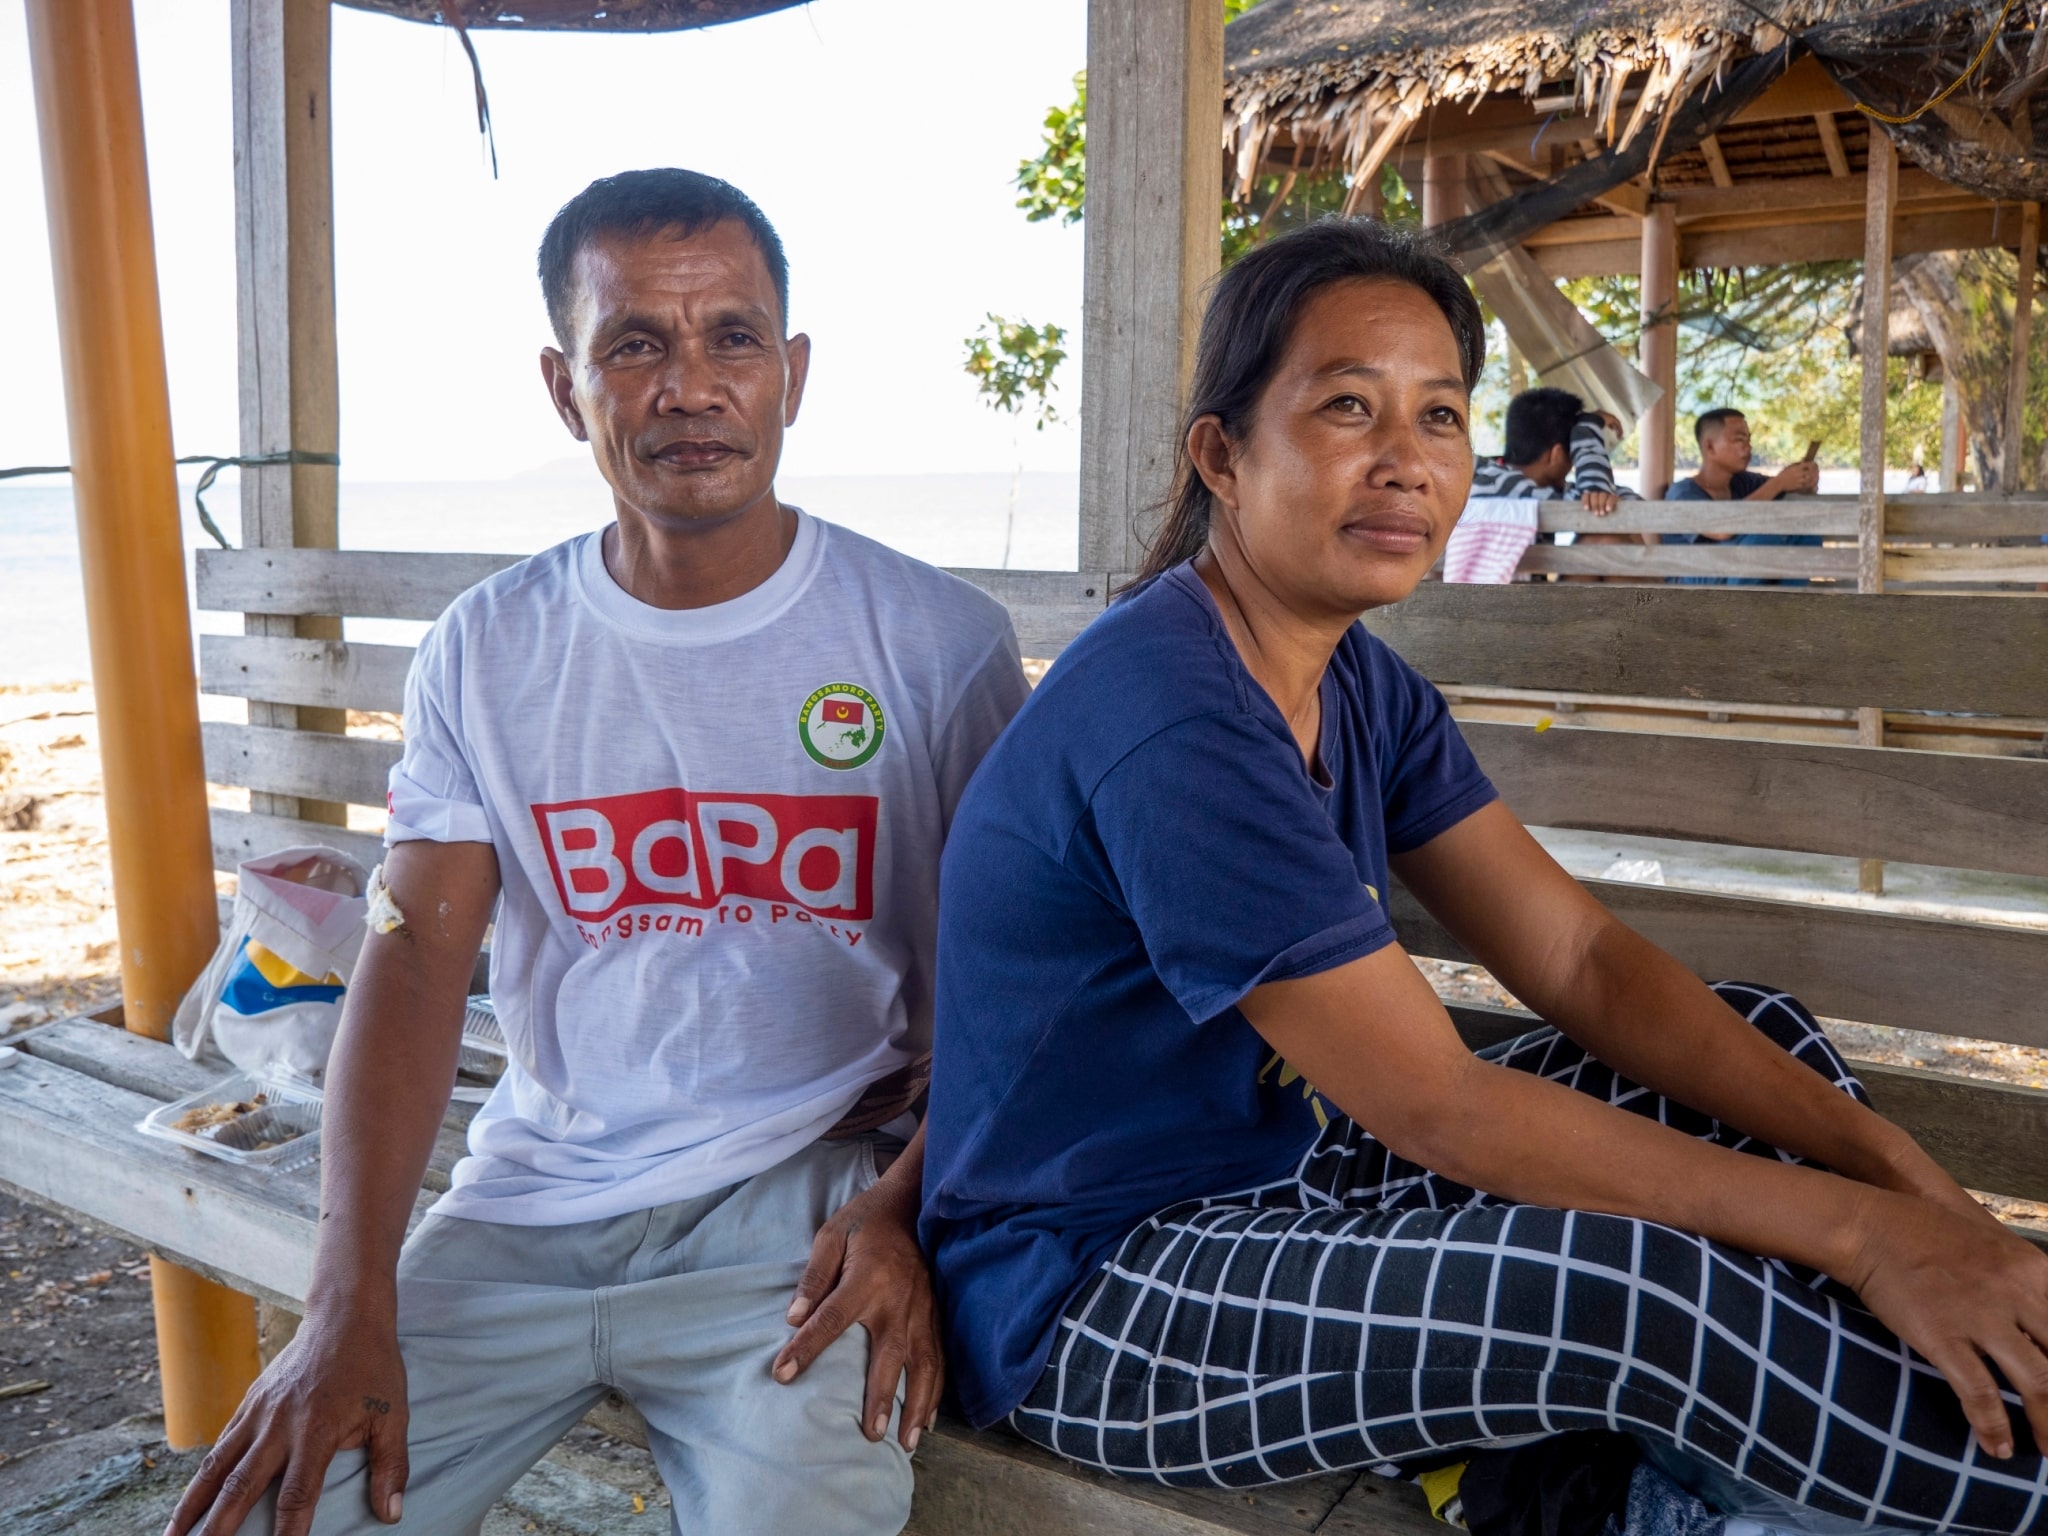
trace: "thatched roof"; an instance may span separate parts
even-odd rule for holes
[[[1997,0],[1727,0],[1267,0],[1232,23],[1226,33],[1226,129],[1244,186],[1277,142],[1316,158],[1335,156],[1355,172],[1373,172],[1426,109],[1496,96],[1557,97],[1594,121],[1596,136],[1612,147],[1624,146],[1739,60],[1777,50],[1790,39],[1813,51],[1852,98],[1895,113],[1917,109],[1915,123],[1893,135],[1932,171],[1992,195],[2039,197],[2048,162],[2028,136],[2027,104],[2048,82],[2048,29],[2037,31],[2024,3],[2001,7]],[[1966,72],[1976,70],[1963,95],[1937,105],[1928,98]],[[1980,56],[1979,43],[1995,25],[1997,49]]]
[[[1226,121],[1245,176],[1282,133],[1295,143],[1372,169],[1426,106],[1473,102],[1495,93],[1569,95],[1581,109],[1599,116],[1609,141],[1626,141],[1663,107],[1681,100],[1736,59],[1780,45],[1786,34],[1740,0],[1461,0],[1268,0],[1229,26],[1226,45]],[[1854,0],[1780,0],[1768,9],[1794,28],[1804,26]],[[1633,76],[1643,90],[1623,115],[1622,92]]]
[[[587,30],[645,32],[703,28],[788,8],[802,0],[338,0],[344,5],[420,22],[457,25],[471,29],[494,28],[529,30]]]

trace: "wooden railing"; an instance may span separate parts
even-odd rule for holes
[[[1680,577],[1814,580],[1853,591],[1856,579],[1858,508],[1855,497],[1816,497],[1764,502],[1659,501],[1625,502],[1609,516],[1596,516],[1574,501],[1541,503],[1538,526],[1545,533],[1636,535],[1761,533],[1820,536],[1829,542],[1821,547],[1740,545],[1731,542],[1535,545],[1518,567],[1523,574],[1593,575],[1658,582]],[[1923,494],[1893,496],[1886,501],[1884,572],[1887,587],[1907,590],[1954,589],[1988,585],[2034,586],[2048,581],[2048,499]]]
[[[1727,709],[1958,711],[2035,723],[2048,715],[2048,603],[1906,593],[1808,601],[1799,592],[1556,584],[1474,587],[1431,584],[1366,621],[1425,675],[1453,690],[1522,690],[1584,699],[1742,701]],[[2048,879],[2048,760],[1805,740],[1729,739],[1649,722],[1650,729],[1579,729],[1562,713],[1551,730],[1476,719],[1462,729],[1509,804],[1530,824],[1937,865]],[[1831,1017],[2048,1048],[2048,930],[1590,879],[1600,899],[1699,973],[1780,984]],[[513,557],[285,549],[200,553],[200,606],[261,613],[423,619]],[[2048,1201],[2048,1093],[1893,1067],[1867,1067],[1876,1100],[1972,1187]],[[205,635],[200,643],[203,690],[278,703],[398,711],[411,652],[406,647],[264,635]],[[396,742],[212,722],[204,735],[209,779],[258,791],[380,807]],[[1107,573],[959,572],[1008,604],[1027,655],[1054,656],[1105,605]],[[297,841],[326,841],[375,860],[375,834],[223,809],[214,814],[218,867]],[[1929,497],[1900,508],[1900,537],[1967,535],[2038,537],[2048,505],[1952,506]],[[1461,945],[1398,891],[1390,904],[1402,940],[1416,955],[1464,959]],[[1837,534],[1854,508],[1811,502],[1777,506],[1777,529]],[[1634,507],[1639,523],[1699,514],[1701,503]],[[1518,1024],[1458,1015],[1480,1034]]]

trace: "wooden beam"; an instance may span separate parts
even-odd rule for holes
[[[297,732],[218,721],[202,722],[207,778],[210,783],[262,790],[284,796],[332,800],[373,807],[384,807],[389,770],[398,762],[402,750],[399,742],[360,737],[338,737],[323,733]]]
[[[1733,187],[1734,183],[1717,137],[1710,134],[1701,139],[1699,146],[1706,161],[1712,181],[1717,188],[1727,189]]]
[[[1888,326],[1898,172],[1897,150],[1888,134],[1873,121],[1870,136],[1863,275],[1862,362],[1859,464],[1861,473],[1857,554],[1857,592],[1883,593],[1885,572],[1884,555]],[[1859,742],[1878,748],[1885,744],[1883,712],[1877,705],[1859,706]],[[1859,888],[1868,895],[1883,892],[1883,864],[1867,858],[1860,865]]]
[[[1659,193],[1675,203],[1681,227],[1739,228],[1745,216],[1765,216],[1781,225],[1839,221],[1855,210],[1858,218],[1868,191],[1863,179],[1843,180],[1830,176],[1795,176],[1776,179],[1752,179],[1731,187],[1679,187]],[[1897,191],[1900,212],[1911,212],[1930,203],[1936,210],[1989,212],[1992,203],[1915,168],[1901,167]]]
[[[339,710],[400,711],[403,707],[405,682],[413,654],[410,647],[291,637],[201,635],[199,685],[204,692]]]
[[[1891,593],[1828,599],[1802,592],[1723,588],[1617,588],[1565,583],[1473,586],[1428,582],[1403,602],[1368,612],[1364,623],[1433,682],[1707,701],[1740,694],[1742,702],[1830,707],[1878,704],[1890,709],[1970,711],[2035,718],[2048,714],[2048,602]]]
[[[2027,202],[2022,211],[2014,317],[2010,334],[2010,356],[2004,417],[2004,446],[1999,489],[2008,495],[2023,488],[2026,462],[2024,437],[2025,409],[2030,378],[2030,355],[2034,292],[2037,276],[2040,239],[2040,204]]]
[[[1814,117],[1832,178],[1848,179],[1851,174],[1851,167],[1833,113],[1829,111],[1815,113]]]
[[[1422,218],[1425,227],[1433,227],[1447,223],[1464,215],[1467,210],[1467,189],[1468,171],[1465,154],[1459,153],[1429,153],[1423,161]]]
[[[1614,213],[1640,218],[1648,207],[1649,195],[1643,186],[1628,180],[1592,197],[1591,202]],[[1540,170],[1516,153],[1503,149],[1489,149],[1480,153],[1479,158],[1510,168],[1537,180],[1548,180],[1552,174],[1549,170]],[[1490,197],[1477,199],[1481,204],[1498,199],[1506,194],[1504,189]]]
[[[1855,550],[1769,545],[1753,546],[1716,542],[1646,546],[1636,542],[1612,545],[1579,543],[1568,546],[1535,544],[1525,552],[1517,568],[1523,573],[1596,574],[1657,581],[1676,576],[1722,576],[1769,580],[1827,578],[1847,585],[1855,580]]]
[[[241,453],[253,457],[290,451],[338,453],[338,380],[333,273],[330,61],[331,25],[329,0],[231,0],[231,28]],[[289,464],[240,470],[243,546],[333,548],[338,544],[337,473],[335,466]],[[248,719],[257,726],[344,732],[346,713],[298,709],[280,701],[251,701]],[[252,635],[340,639],[339,619],[249,613],[243,627]],[[251,800],[258,809],[319,822],[345,823],[345,806],[259,794]]]
[[[198,605],[204,609],[293,615],[322,614],[432,621],[465,589],[520,560],[514,555],[439,552],[425,553],[287,548],[267,550],[202,550],[197,553]],[[1053,656],[1102,610],[1118,577],[1107,572],[959,570],[952,572],[1006,603],[1026,655]]]
[[[1461,719],[1460,730],[1485,772],[1520,819],[1534,825],[1848,857],[1870,857],[2027,876],[2048,876],[2048,762],[1962,753],[1708,737],[1649,730],[1577,729],[1575,713],[1540,732],[1522,724]]]
[[[1759,222],[1756,227],[1717,229],[1680,226],[1680,263],[1686,269],[1774,265],[1808,261],[1853,259],[1863,254],[1866,221],[1842,208],[1835,219],[1803,224],[1782,219]],[[1527,243],[1541,270],[1553,278],[1625,274],[1639,271],[1640,253],[1632,222],[1617,219],[1564,221],[1580,228],[1563,237],[1553,233],[1559,226],[1538,232]],[[1908,213],[1894,219],[1894,255],[1940,250],[1987,249],[2007,244],[2019,207],[2009,203],[1996,208],[1975,199],[1968,210]]]
[[[1882,560],[1889,308],[1891,289],[1898,152],[1887,134],[1873,124],[1869,162],[1865,226],[1861,331],[1860,496],[1858,590],[1877,593],[1883,590]]]
[[[1662,392],[1640,423],[1641,490],[1646,497],[1661,498],[1674,479],[1677,405],[1677,310],[1679,271],[1679,245],[1673,204],[1661,201],[1651,205],[1641,223],[1641,331],[1639,353],[1641,370]]]
[[[1531,232],[1521,243],[1532,251],[1579,244],[1599,244],[1640,238],[1639,220],[1625,215],[1614,215],[1607,217],[1578,217],[1560,220]]]
[[[1084,314],[1089,343],[1083,358],[1081,526],[1081,568],[1127,571],[1141,563],[1151,508],[1164,502],[1170,487],[1204,286],[1219,268],[1218,189],[1221,183],[1222,19],[1214,0],[1165,0],[1140,8],[1119,0],[1089,0],[1089,157],[1084,246]]]
[[[1857,258],[1865,253],[1867,217],[1845,218],[1801,225],[1781,221],[1762,226],[1738,229],[1681,229],[1681,256],[1687,267],[1724,267]],[[2017,209],[2008,204],[1997,210],[1978,202],[1973,209],[1894,216],[1892,248],[1893,256],[1928,251],[1990,248],[2002,243],[1998,225],[2009,230]]]
[[[1622,921],[1706,980],[1741,979],[1786,988],[1822,1016],[2034,1046],[2048,1046],[2048,1021],[2038,1003],[2048,979],[2048,932],[1603,879],[1580,883]],[[1471,961],[1470,953],[1397,883],[1388,910],[1400,942],[1411,953],[1460,962]]]
[[[2032,585],[2048,583],[2048,549],[2035,542],[2028,545],[1962,549],[1913,549],[1889,551],[1885,558],[1887,582],[1974,584],[1989,582]]]
[[[1838,537],[1854,537],[1857,515],[1853,501],[1801,500],[1773,502],[1623,501],[1612,514],[1596,515],[1577,502],[1563,499],[1538,503],[1538,527],[1541,532],[1690,533],[1706,532],[1725,533],[1759,532],[1815,534]]]
[[[1940,469],[1935,481],[1939,493],[1961,493],[1964,475],[1965,461],[1963,438],[1962,392],[1955,370],[1944,367],[1941,386],[1942,392],[1940,415]]]

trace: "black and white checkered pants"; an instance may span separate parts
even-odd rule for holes
[[[1341,1116],[1318,1137],[1291,1178],[1225,1198],[1190,1201],[1162,1211],[1138,1229],[1065,1310],[1046,1371],[1010,1422],[1028,1438],[1085,1465],[1171,1484],[1243,1487],[1577,1429],[1604,1428],[1655,1438],[1787,1501],[1877,1526],[1997,1533],[2048,1531],[2048,1469],[2016,1415],[2017,1455],[2002,1464],[1982,1456],[1952,1390],[1841,1286],[1822,1276],[1646,1221],[1506,1203],[1407,1163]],[[1739,1151],[1796,1160],[1623,1078],[1547,1027],[1481,1053]],[[1774,989],[1726,982],[1715,990],[1775,1042],[1860,1100],[1866,1093],[1803,1005]]]

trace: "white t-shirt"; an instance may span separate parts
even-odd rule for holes
[[[612,581],[595,531],[544,552],[462,594],[419,647],[407,686],[404,757],[391,773],[389,840],[487,841],[496,848],[504,890],[492,947],[492,992],[509,1051],[508,1071],[469,1127],[469,1149],[437,1211],[503,1223],[553,1225],[601,1219],[705,1194],[770,1168],[832,1127],[867,1088],[930,1049],[939,858],[950,819],[972,771],[1028,693],[1007,611],[969,583],[803,513],[784,564],[752,592],[710,608],[665,611],[640,603]]]

